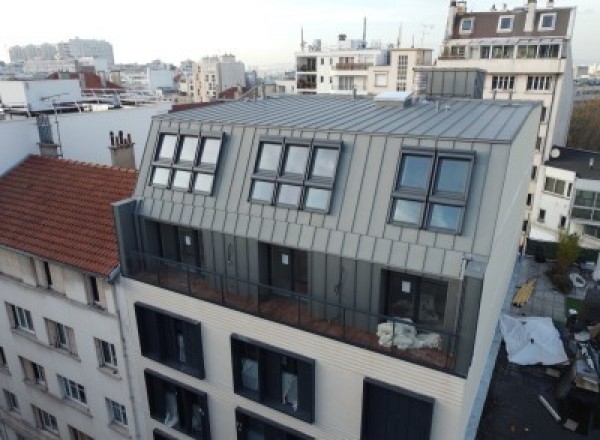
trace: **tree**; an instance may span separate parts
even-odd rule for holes
[[[574,106],[570,124],[570,127],[567,141],[567,145],[574,148],[596,151],[600,151],[600,100],[593,100],[578,103]]]
[[[572,286],[572,284],[569,278],[569,271],[573,264],[578,260],[581,250],[579,243],[579,236],[576,234],[571,234],[564,232],[560,232],[558,239],[558,243],[555,262],[549,274],[550,278],[557,289],[564,293],[568,293]]]

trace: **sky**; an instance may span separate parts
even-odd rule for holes
[[[8,50],[10,46],[47,42],[54,43],[76,37],[103,39],[112,43],[117,63],[134,62],[145,63],[158,59],[178,65],[184,59],[196,60],[207,55],[233,53],[249,67],[277,68],[294,65],[294,54],[300,47],[301,28],[304,28],[304,38],[309,44],[315,39],[321,39],[324,44],[334,44],[339,33],[345,33],[350,38],[361,38],[363,17],[367,17],[367,41],[380,40],[383,44],[395,43],[402,27],[401,45],[408,48],[414,40],[416,46],[438,48],[443,37],[447,15],[449,0],[259,0],[247,1],[237,0],[195,1],[181,0],[175,3],[104,0],[100,2],[81,2],[62,0],[7,1],[2,6],[3,19],[0,25],[0,60],[9,61]],[[596,0],[555,0],[556,6],[577,6],[573,46],[575,64],[600,63],[600,54],[596,49],[600,34],[600,2]],[[524,4],[526,0],[468,0],[468,10],[489,10],[492,4],[508,3],[509,8]],[[538,4],[544,6],[547,0],[538,0]]]

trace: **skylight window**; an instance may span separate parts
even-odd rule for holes
[[[190,171],[176,170],[174,175],[172,187],[175,189],[185,190],[185,191],[189,190],[190,182],[192,174]]]
[[[179,151],[177,163],[185,162],[193,162],[195,158],[198,144],[198,138],[194,136],[183,136],[182,144]]]
[[[160,138],[159,146],[157,151],[156,160],[163,161],[172,161],[175,151],[177,143],[177,136],[173,134],[163,134]]]
[[[170,169],[166,168],[156,167],[153,172],[152,181],[152,185],[157,186],[164,186],[164,187],[168,186],[170,174]]]
[[[196,192],[206,194],[211,194],[213,185],[213,175],[201,173],[197,173],[195,179],[193,191]]]
[[[471,33],[473,30],[474,18],[464,18],[461,20],[460,27],[460,33],[462,34]]]
[[[498,26],[497,28],[498,32],[511,32],[513,29],[514,16],[510,15],[512,16],[500,16],[498,22]]]
[[[473,152],[433,151],[412,149],[408,148],[402,153],[399,164],[396,186],[392,194],[390,213],[390,222],[395,224],[457,234],[461,232],[462,223],[467,200],[474,156]]]
[[[539,28],[540,31],[547,30],[553,30],[555,29],[556,17],[556,13],[544,13],[540,15]]]
[[[329,209],[341,146],[340,142],[295,140],[277,142],[270,139],[264,141],[260,144],[253,177],[253,185],[248,199],[252,202],[268,204],[323,213],[327,213]]]
[[[220,153],[221,143],[221,139],[211,138],[204,138],[203,143],[202,151],[200,159],[200,165],[209,165],[216,166]]]

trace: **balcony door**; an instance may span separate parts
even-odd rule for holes
[[[299,293],[308,293],[308,260],[306,252],[293,249],[275,246],[271,246],[270,251],[270,284],[274,287]]]

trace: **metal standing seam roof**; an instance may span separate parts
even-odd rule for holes
[[[164,115],[155,116],[155,119],[223,124],[304,129],[357,133],[439,138],[496,143],[511,143],[517,135],[531,110],[541,104],[528,101],[506,101],[445,99],[440,102],[421,101],[408,108],[381,105],[368,98],[353,98],[327,95],[311,96],[296,95],[269,99],[230,102]]]

